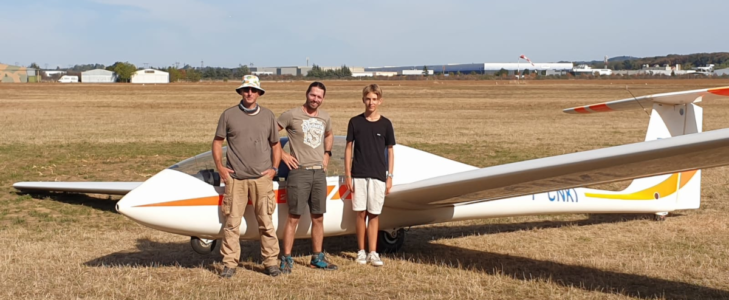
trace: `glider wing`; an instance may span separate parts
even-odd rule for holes
[[[685,135],[671,138],[624,145],[507,164],[458,173],[395,186],[387,197],[385,205],[390,207],[408,209],[421,209],[465,203],[479,202],[565,189],[659,175],[691,170],[729,165],[729,128],[707,132]]]

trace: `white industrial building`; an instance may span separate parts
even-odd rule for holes
[[[154,69],[142,69],[144,70],[139,70],[135,72],[131,79],[131,83],[152,84],[164,84],[169,83],[169,74],[170,73]]]
[[[81,82],[86,83],[113,83],[117,81],[117,76],[114,72],[102,69],[96,69],[92,70],[81,72]]]
[[[729,68],[726,68],[722,69],[714,70],[713,73],[714,76],[729,76]]]

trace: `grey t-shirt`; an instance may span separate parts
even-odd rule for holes
[[[235,170],[234,179],[249,179],[262,177],[261,173],[266,170],[272,168],[272,155],[271,144],[279,142],[278,129],[274,112],[259,105],[260,111],[254,115],[245,114],[237,105],[225,110],[220,117],[215,136],[228,140],[227,156],[227,167]]]
[[[304,112],[302,107],[297,107],[283,113],[278,119],[278,124],[287,131],[289,138],[289,144],[291,148],[291,153],[298,161],[300,166],[307,167],[322,165],[324,152],[324,141],[325,133],[332,131],[331,121],[328,113],[321,109],[318,109],[318,113],[316,117],[310,116]]]

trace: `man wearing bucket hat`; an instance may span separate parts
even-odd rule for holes
[[[224,268],[220,276],[228,279],[233,276],[239,263],[240,253],[240,227],[245,209],[249,198],[253,205],[261,239],[261,255],[266,275],[276,276],[280,274],[277,261],[279,250],[278,241],[271,217],[276,206],[272,180],[278,171],[281,153],[276,117],[271,110],[258,105],[257,99],[266,92],[261,88],[259,78],[252,75],[245,75],[241,86],[235,89],[242,97],[238,105],[228,108],[221,114],[212,146],[213,158],[221,179],[225,184],[225,192],[221,207],[222,214],[225,218],[223,227],[224,239],[220,250],[223,257]],[[222,146],[225,139],[229,140],[226,156],[228,164],[222,165]]]

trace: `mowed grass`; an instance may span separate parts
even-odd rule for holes
[[[189,238],[156,231],[132,222],[114,211],[117,196],[64,194],[17,194],[11,186],[16,181],[143,181],[161,169],[190,156],[208,150],[219,114],[239,101],[233,90],[238,83],[222,84],[116,85],[0,84],[0,241],[5,247],[0,258],[0,298],[105,299],[281,298],[302,299],[373,298],[436,299],[720,299],[729,298],[729,239],[728,168],[707,169],[702,176],[702,209],[675,213],[664,222],[655,222],[647,215],[553,215],[478,220],[414,227],[408,231],[403,253],[384,256],[385,268],[355,265],[355,242],[352,236],[325,239],[325,248],[341,270],[327,273],[306,268],[310,251],[309,240],[297,240],[295,273],[272,279],[261,273],[257,242],[243,242],[243,263],[233,280],[218,280],[220,255],[199,256],[189,248]],[[625,85],[636,95],[729,85],[729,81],[711,80],[603,81],[534,81],[520,85],[491,81],[380,81],[386,95],[382,113],[394,122],[398,142],[477,166],[486,166],[642,141],[649,117],[641,111],[576,116],[561,113],[562,108],[631,97]],[[361,88],[370,81],[330,82],[324,107],[332,115],[335,134],[345,135],[348,118],[361,112]],[[267,93],[259,101],[277,114],[303,103],[307,82],[262,82]],[[729,101],[704,101],[704,130],[728,127]],[[607,186],[618,189],[624,182]]]

